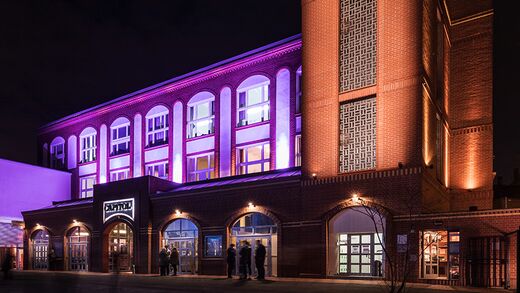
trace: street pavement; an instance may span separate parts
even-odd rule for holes
[[[107,292],[113,293],[154,292],[289,292],[321,292],[325,293],[346,292],[352,292],[383,293],[387,291],[383,281],[343,280],[321,279],[298,279],[272,278],[264,281],[229,279],[218,276],[171,276],[163,277],[155,275],[143,275],[88,273],[56,272],[14,271],[11,280],[0,280],[0,293],[34,292],[38,293],[51,292],[55,293],[70,292],[100,293]],[[435,286],[423,284],[410,284],[408,292],[414,293],[421,292],[441,293],[446,292],[513,292],[504,290],[485,290],[474,288],[468,288],[441,286]]]

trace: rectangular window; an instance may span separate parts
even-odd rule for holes
[[[222,240],[222,236],[221,235],[218,235],[214,236],[205,236],[204,241],[204,256],[207,257],[222,257],[223,255]]]
[[[96,183],[96,176],[94,175],[90,175],[92,176],[88,176],[82,177],[80,179],[80,196],[81,198],[85,198],[92,197],[94,193],[94,186]]]
[[[81,163],[85,163],[93,161],[97,160],[96,159],[96,134],[80,137],[81,143]]]
[[[130,127],[129,123],[124,125],[120,125],[111,129],[111,156],[128,153],[130,152]]]
[[[128,179],[129,177],[129,169],[122,169],[124,170],[111,171],[110,174],[110,180],[111,182]]]
[[[256,173],[257,172],[270,171],[270,147],[269,143],[264,143],[255,145],[242,147],[238,148],[237,153],[237,175]]]
[[[163,179],[168,180],[169,175],[169,171],[168,162],[163,162],[155,163],[151,164],[147,164],[145,168],[146,172],[146,175],[154,176]]]
[[[188,182],[191,182],[205,180],[215,178],[214,165],[214,153],[207,154],[194,156],[192,156],[187,158],[187,167],[188,179],[187,177]]]
[[[215,113],[214,104],[214,100],[207,100],[191,106],[189,106],[188,115],[187,138],[192,138],[209,134],[214,133],[214,123]]]
[[[301,134],[295,136],[295,166],[301,166],[301,146],[302,148],[301,141]]]
[[[51,158],[50,162],[51,168],[61,169],[65,167],[65,165],[64,158],[65,160],[64,151],[64,144],[62,143],[58,143],[60,144],[51,145]]]
[[[377,48],[377,0],[341,0],[340,9],[340,34],[339,38],[340,56],[340,83],[339,87],[341,92],[362,88],[376,84],[377,62],[376,64]]]
[[[343,173],[357,171],[376,169],[376,97],[371,97],[344,103],[340,105],[340,143],[339,148],[340,154],[340,172]]]
[[[166,144],[168,143],[169,116],[166,112],[161,114],[158,114],[153,116],[147,117],[146,121],[147,137],[147,147],[151,147]]]
[[[247,89],[238,93],[238,97],[237,126],[243,126],[265,121],[269,120],[269,83],[264,83]]]
[[[422,231],[421,234],[421,277],[428,279],[459,279],[460,275],[460,268],[459,264],[460,252],[460,232],[450,232],[440,230],[442,231]]]
[[[297,71],[296,76],[296,109],[295,113],[297,114],[301,113],[302,93],[302,70],[301,68]]]

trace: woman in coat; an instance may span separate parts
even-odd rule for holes
[[[173,268],[173,276],[176,276],[177,274],[177,270],[179,263],[179,254],[178,250],[174,247],[171,253],[170,258],[170,264]]]

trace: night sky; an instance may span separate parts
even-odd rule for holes
[[[300,0],[190,1],[101,1],[96,6],[93,1],[1,1],[0,9],[0,158],[36,164],[36,130],[43,124],[123,95],[301,32],[301,13]],[[520,166],[520,96],[513,90],[520,77],[515,69],[520,67],[520,28],[510,2],[495,0],[495,72],[494,96],[495,170],[508,182],[514,166]]]

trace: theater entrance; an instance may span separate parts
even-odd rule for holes
[[[184,273],[193,274],[197,273],[198,267],[197,260],[198,252],[197,254],[198,240],[198,228],[192,221],[185,219],[177,219],[168,225],[163,233],[163,245],[160,249],[167,245],[170,252],[175,247],[179,253],[179,265],[178,267],[179,273]]]
[[[109,233],[108,238],[108,244],[109,272],[125,272],[132,271],[133,259],[133,231],[127,224],[123,223],[117,223],[112,229]]]
[[[39,230],[32,236],[32,269],[37,270],[45,270],[49,269],[48,253],[49,251],[49,234],[44,230]]]
[[[252,213],[244,216],[235,222],[231,230],[231,243],[236,243],[237,253],[236,275],[239,275],[240,253],[241,249],[248,243],[251,248],[251,265],[252,275],[256,277],[257,273],[256,266],[254,257],[257,246],[257,241],[260,241],[266,248],[266,257],[264,265],[266,276],[277,276],[277,227],[273,220],[264,214],[258,213]]]

